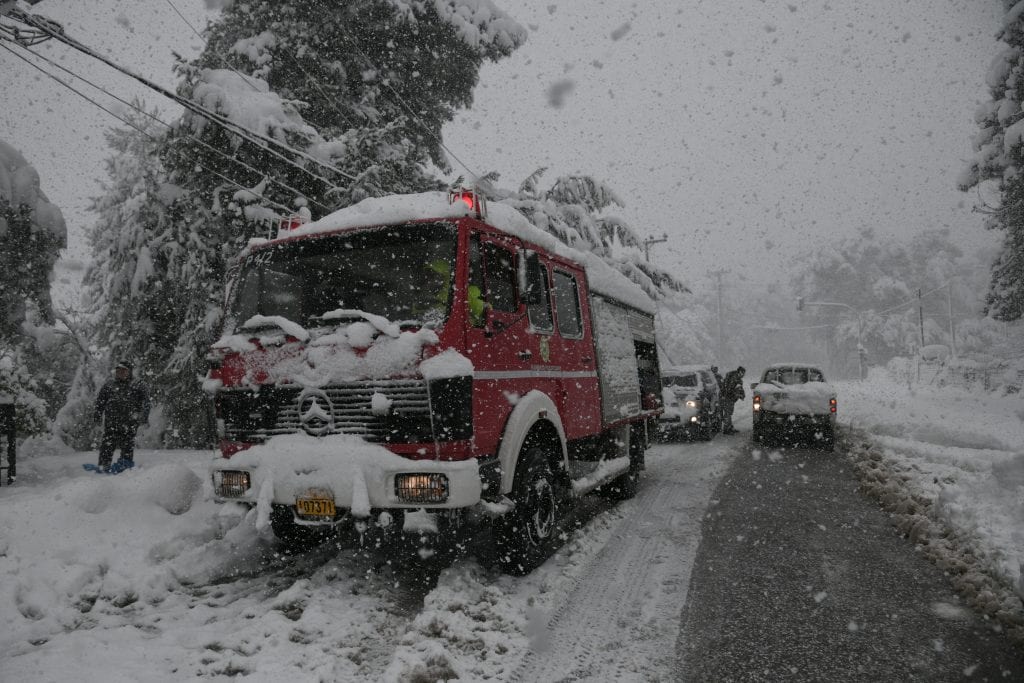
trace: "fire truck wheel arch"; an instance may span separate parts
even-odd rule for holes
[[[558,436],[559,455],[563,464],[567,464],[567,457],[565,433],[560,416],[553,401],[543,392],[534,390],[521,397],[507,420],[498,453],[499,461],[502,472],[501,490],[504,495],[512,491],[517,462],[527,436],[538,422],[547,421],[553,426]]]

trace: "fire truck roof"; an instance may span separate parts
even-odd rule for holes
[[[288,238],[319,234],[354,228],[398,224],[416,220],[476,217],[476,210],[464,201],[451,201],[447,192],[427,192],[416,194],[392,195],[376,198],[369,198],[289,231]],[[481,220],[500,230],[581,265],[586,269],[590,288],[596,293],[653,315],[657,310],[654,301],[636,284],[596,255],[569,247],[550,234],[533,225],[524,215],[511,206],[497,202],[487,204],[486,214]],[[252,242],[250,247],[266,242],[261,240]]]

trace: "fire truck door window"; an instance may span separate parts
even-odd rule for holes
[[[544,263],[540,263],[540,267],[532,272],[535,280],[528,283],[529,287],[540,292],[539,301],[528,305],[528,315],[531,326],[535,332],[544,332],[549,333],[553,331],[553,318],[551,306],[547,267]]]
[[[582,326],[577,282],[574,276],[555,270],[554,277],[554,297],[559,331],[560,335],[566,338],[580,338],[582,334]]]
[[[479,235],[475,234],[471,236],[469,248],[469,274],[467,290],[467,302],[470,324],[475,327],[483,327],[485,323],[485,312],[486,304],[484,300],[484,282]]]
[[[517,311],[516,288],[517,276],[513,253],[493,243],[488,242],[483,245],[486,280],[486,301],[494,310],[512,312]]]

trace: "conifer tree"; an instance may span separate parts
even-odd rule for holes
[[[1024,6],[1020,2],[1004,2],[1007,12],[999,37],[1007,46],[991,63],[986,79],[992,98],[978,107],[974,118],[980,129],[972,141],[976,153],[957,181],[961,190],[966,191],[986,181],[995,181],[999,195],[999,205],[994,209],[985,207],[981,210],[988,214],[987,227],[1004,232],[1002,249],[993,265],[985,312],[998,320],[1011,321],[1020,319],[1024,313],[1024,172],[1024,112],[1021,107],[1024,97]]]
[[[54,320],[49,281],[60,250],[66,245],[66,227],[60,210],[49,201],[41,189],[38,173],[15,148],[0,140],[0,391],[15,396],[20,434],[37,434],[48,427],[48,412],[54,411],[62,399],[61,388],[67,386],[53,372],[58,360],[55,350],[37,342],[49,336]],[[43,357],[43,352],[51,352],[50,357]]]

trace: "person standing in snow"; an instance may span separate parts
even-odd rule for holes
[[[7,457],[7,485],[13,484],[16,479],[16,440],[15,407],[13,397],[0,391],[0,439],[6,439]]]
[[[743,378],[745,374],[745,369],[742,365],[735,370],[728,372],[725,376],[721,390],[723,417],[723,434],[733,434],[737,432],[732,423],[732,415],[734,411],[734,405],[736,401],[745,399],[745,391],[743,387]]]
[[[138,426],[148,420],[150,405],[148,393],[142,383],[132,380],[132,364],[127,361],[119,361],[115,366],[114,379],[107,382],[101,389],[97,397],[94,412],[96,422],[103,421],[103,435],[100,447],[98,467],[102,472],[110,471],[113,452],[120,449],[120,456],[116,469],[126,469],[133,466],[134,441]]]

